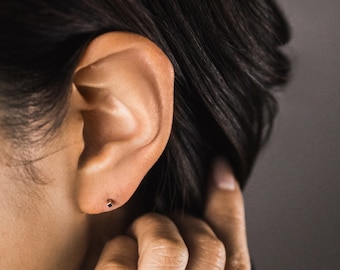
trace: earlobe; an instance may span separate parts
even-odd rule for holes
[[[173,89],[174,75],[171,63],[162,51],[152,42],[140,36],[134,34],[114,32],[102,35],[93,40],[85,51],[77,68],[73,80],[74,86],[87,103],[87,108],[81,112],[84,119],[84,134],[85,148],[79,160],[79,164],[77,180],[77,203],[82,212],[93,214],[113,210],[123,205],[132,195],[148,171],[158,159],[164,149],[170,134],[173,110]]]

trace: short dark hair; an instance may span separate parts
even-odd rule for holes
[[[277,104],[269,90],[286,83],[289,72],[289,62],[278,48],[289,40],[289,28],[277,5],[271,0],[182,0],[60,0],[56,1],[42,0],[9,0],[0,2],[0,83],[1,127],[12,141],[28,147],[32,145],[31,131],[40,134],[39,141],[50,138],[62,123],[66,112],[72,76],[81,52],[89,41],[100,34],[111,31],[126,31],[140,34],[152,40],[168,55],[175,68],[175,104],[173,128],[167,147],[159,160],[148,174],[141,188],[151,194],[149,204],[159,211],[183,208],[193,213],[200,211],[204,197],[205,180],[213,157],[220,155],[228,159],[239,181],[243,186],[250,173],[257,155],[269,135],[277,109]]]

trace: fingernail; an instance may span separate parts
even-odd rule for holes
[[[231,191],[235,190],[235,178],[231,168],[226,161],[220,158],[215,161],[215,162],[213,178],[214,181],[216,186],[221,189]]]

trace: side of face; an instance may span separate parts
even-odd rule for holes
[[[0,245],[0,251],[14,249],[9,243],[15,236],[17,249],[21,249],[27,258],[32,257],[32,265],[38,265],[34,259],[39,251],[46,254],[46,261],[54,261],[58,252],[65,254],[65,250],[69,250],[69,254],[74,254],[75,247],[66,247],[66,243],[81,239],[86,233],[86,225],[87,215],[113,211],[124,205],[131,197],[146,174],[161,155],[169,138],[172,124],[173,106],[174,71],[171,63],[165,55],[154,43],[138,35],[113,31],[97,37],[88,46],[83,53],[74,74],[67,116],[57,134],[51,141],[32,150],[33,164],[46,184],[40,185],[33,184],[26,188],[27,183],[20,181],[24,174],[18,174],[16,167],[1,156],[0,169],[0,192],[3,199],[1,205],[3,219],[0,224],[0,233],[10,235]],[[41,239],[48,236],[53,241],[53,245]],[[30,242],[30,248],[23,247]],[[11,265],[9,260],[4,266]],[[3,142],[0,147],[6,147]],[[6,153],[12,152],[7,148]]]

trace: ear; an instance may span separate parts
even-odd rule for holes
[[[84,100],[87,106],[81,108],[84,121],[84,137],[85,147],[79,161],[76,192],[78,205],[82,212],[92,214],[104,212],[118,208],[129,200],[146,174],[161,155],[167,143],[171,129],[173,113],[173,105],[174,73],[172,65],[164,53],[152,42],[138,35],[126,33],[114,32],[101,35],[92,41],[85,50],[75,73],[73,81],[74,92]]]

